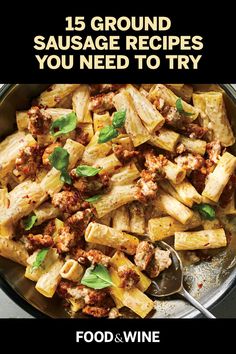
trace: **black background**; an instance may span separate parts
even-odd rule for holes
[[[214,2],[200,1],[176,2],[174,8],[172,3],[165,1],[165,6],[158,2],[142,2],[140,7],[132,1],[132,10],[128,9],[129,2],[120,2],[98,3],[97,9],[92,2],[87,4],[80,1],[53,2],[30,2],[29,6],[22,3],[5,3],[0,13],[0,83],[30,83],[117,82],[156,82],[217,83],[236,82],[235,27],[234,9],[229,5],[233,2]],[[204,46],[203,57],[200,63],[199,70],[184,70],[180,71],[168,70],[164,64],[157,70],[138,70],[132,65],[125,71],[98,70],[94,71],[80,71],[76,68],[70,71],[56,70],[39,70],[36,60],[34,60],[33,39],[35,35],[44,34],[50,34],[55,35],[64,34],[65,16],[84,16],[166,16],[172,19],[172,29],[165,34],[186,35],[200,35],[204,37]],[[32,341],[37,348],[43,351],[48,350],[48,344],[55,349],[60,348],[65,345],[79,349],[80,344],[75,344],[75,330],[111,330],[118,332],[125,329],[138,330],[161,330],[161,343],[156,345],[156,349],[190,351],[193,347],[202,351],[210,344],[223,344],[234,337],[235,327],[235,322],[227,320],[169,320],[108,321],[98,320],[79,321],[47,320],[0,320],[1,336],[1,347],[7,344],[10,349],[14,344],[20,349],[28,345]],[[95,344],[98,349],[100,344]]]
[[[76,343],[76,331],[112,331],[115,335],[124,331],[160,331],[160,342],[155,344],[155,353],[160,353],[160,349],[169,354],[172,349],[175,353],[182,352],[192,353],[195,348],[197,352],[204,353],[208,347],[212,349],[215,345],[219,346],[224,345],[226,350],[228,342],[233,341],[235,331],[235,322],[228,320],[226,327],[224,320],[195,319],[191,320],[166,319],[166,320],[91,320],[44,320],[40,319],[36,320],[0,320],[1,332],[1,346],[3,349],[6,344],[9,349],[15,348],[27,350],[31,345],[31,351],[39,350],[44,353],[48,352],[49,348],[52,348],[54,354],[58,348],[60,353],[65,347],[68,354],[68,349],[76,349],[78,353],[84,342]],[[108,349],[115,344],[117,350],[123,350],[124,346],[129,345],[134,346],[134,343],[96,343],[93,342],[85,344],[88,351],[94,344],[98,354],[104,346]],[[146,342],[138,344],[142,350],[148,350],[151,343]]]
[[[42,83],[55,82],[60,83],[87,82],[115,82],[119,83],[132,82],[157,82],[216,83],[236,82],[235,31],[234,11],[227,2],[219,2],[195,1],[168,3],[164,5],[156,2],[138,5],[132,2],[132,10],[128,8],[129,1],[123,2],[97,3],[97,9],[93,3],[87,5],[87,3],[66,1],[62,7],[59,2],[32,2],[24,8],[22,2],[18,7],[6,4],[0,15],[0,83]],[[88,19],[94,16],[166,16],[171,18],[172,26],[170,30],[157,33],[153,32],[150,34],[171,35],[202,35],[205,48],[201,51],[180,51],[171,51],[171,54],[183,54],[204,55],[200,61],[198,70],[168,70],[167,61],[162,60],[161,65],[158,69],[154,70],[147,69],[143,70],[138,70],[131,60],[129,68],[124,70],[81,70],[75,65],[73,69],[69,70],[58,69],[54,70],[49,69],[39,70],[37,61],[34,57],[35,54],[43,55],[43,51],[34,51],[33,46],[33,40],[36,35],[79,35],[84,36],[89,34],[89,28],[83,32],[66,32],[64,29],[66,25],[65,17],[76,16],[84,16]],[[156,54],[162,57],[169,52],[158,51],[153,53],[142,51],[141,54]],[[128,32],[111,32],[112,35],[124,36]],[[133,57],[133,53],[124,53],[116,51],[109,54],[126,54]],[[97,54],[108,54],[106,51],[98,51]],[[104,34],[101,32],[94,32],[95,36]],[[74,51],[75,58],[80,52]],[[132,32],[138,36],[142,32]],[[52,54],[60,54],[59,50]],[[90,54],[86,51],[80,54]],[[52,8],[48,9],[50,3]]]

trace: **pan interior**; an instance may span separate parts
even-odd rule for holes
[[[231,217],[230,230],[232,234],[232,240],[228,248],[220,251],[215,255],[211,261],[204,261],[195,265],[185,265],[184,270],[184,278],[186,286],[192,295],[204,305],[209,307],[217,302],[232,286],[236,278],[236,218]],[[61,305],[59,300],[56,296],[51,300],[44,297],[37,292],[34,287],[34,283],[24,277],[24,268],[4,258],[0,257],[0,273],[2,278],[11,286],[14,291],[35,308],[48,316],[55,318],[68,317],[68,315]],[[2,138],[16,130],[15,115],[15,111],[29,108],[31,100],[46,88],[49,85],[35,84],[18,84],[5,87],[0,100],[0,133]],[[151,315],[155,318],[171,317],[174,318],[193,317],[197,316],[198,312],[185,302],[175,297],[170,299],[156,300],[156,312]],[[195,90],[207,91],[212,90],[224,90],[226,105],[229,117],[236,133],[236,94],[229,85],[222,85],[222,87],[215,85],[193,85]],[[236,146],[232,146],[232,152],[236,155]],[[130,317],[129,312],[125,316]]]

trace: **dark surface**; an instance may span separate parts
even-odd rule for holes
[[[213,308],[212,312],[216,317],[223,318],[236,318],[236,289],[234,288],[230,294],[220,303],[215,307]]]

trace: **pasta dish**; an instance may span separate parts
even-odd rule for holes
[[[230,243],[230,233],[225,220],[228,215],[236,214],[234,195],[236,183],[236,158],[230,149],[236,140],[229,120],[221,91],[194,91],[190,84],[126,84],[54,84],[32,101],[32,105],[27,111],[16,111],[17,131],[0,142],[0,255],[24,266],[26,278],[35,283],[35,289],[47,298],[60,297],[63,305],[72,316],[81,312],[84,316],[115,318],[121,317],[124,309],[129,309],[133,315],[144,318],[159,310],[154,300],[145,293],[153,280],[172,265],[171,252],[159,248],[157,241],[163,240],[173,245],[183,259],[192,263],[197,263],[211,258],[213,249],[222,250]]]

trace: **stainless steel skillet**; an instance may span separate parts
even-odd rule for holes
[[[236,220],[234,221],[235,225],[233,230],[232,241],[229,248],[216,255],[211,262],[203,262],[198,265],[186,265],[184,268],[184,280],[191,294],[202,303],[205,307],[210,308],[223,299],[226,295],[236,284]],[[24,309],[36,317],[48,316],[53,318],[68,317],[67,313],[63,309],[60,305],[59,299],[48,300],[35,291],[33,283],[23,277],[24,269],[20,266],[0,257],[0,285],[7,294]],[[0,135],[4,136],[13,132],[15,128],[15,111],[28,108],[32,98],[36,96],[47,87],[47,85],[37,84],[21,84],[17,85],[4,85],[0,92]],[[152,316],[155,318],[172,317],[177,318],[181,317],[183,318],[196,317],[199,313],[181,300],[175,298],[171,299],[157,300],[156,311]],[[236,93],[232,87],[228,84],[219,86],[214,85],[214,90],[224,90],[225,94],[227,109],[236,133]],[[210,85],[194,85],[196,89],[207,90],[211,89]],[[127,317],[134,316],[126,312]],[[233,147],[234,154],[236,151],[236,147]]]

